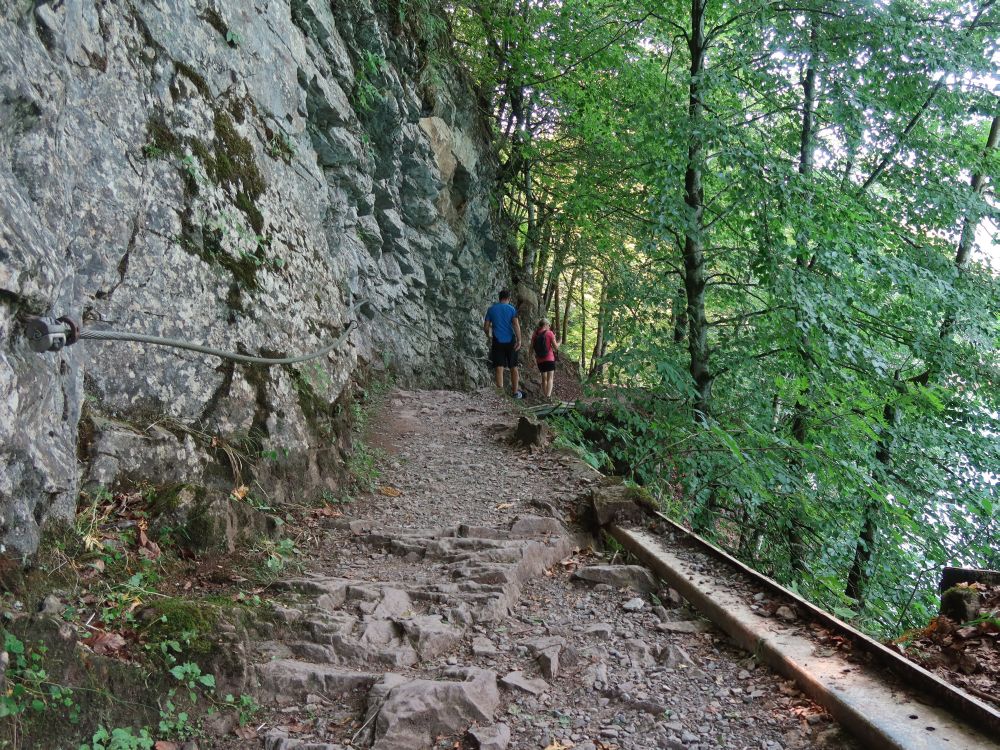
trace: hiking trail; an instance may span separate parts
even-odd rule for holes
[[[250,680],[269,712],[263,721],[216,746],[230,748],[254,746],[256,734],[265,750],[303,750],[461,748],[537,750],[670,750],[840,748],[855,746],[827,716],[792,685],[760,666],[641,567],[624,564],[619,555],[599,552],[595,541],[575,525],[577,507],[601,477],[576,458],[559,450],[518,447],[509,440],[518,416],[510,401],[485,388],[479,392],[391,391],[365,440],[380,451],[377,491],[344,506],[344,517],[324,519],[325,538],[302,574],[279,583],[278,626],[263,625],[248,654]]]

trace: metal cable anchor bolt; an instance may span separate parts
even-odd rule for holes
[[[59,318],[45,317],[31,317],[26,320],[25,331],[31,349],[38,353],[57,352],[68,346],[77,342],[79,338],[79,327],[69,318],[64,316]]]

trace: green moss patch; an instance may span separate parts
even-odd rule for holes
[[[256,163],[254,151],[251,143],[238,132],[232,117],[226,111],[216,110],[214,121],[216,140],[216,173],[220,184],[228,184],[238,191],[243,190],[251,200],[255,200],[266,191],[266,183]]]
[[[219,606],[204,601],[175,598],[164,598],[151,601],[146,615],[152,621],[145,632],[146,642],[155,643],[166,641],[175,641],[181,645],[183,651],[195,658],[209,656],[214,649],[213,635],[217,633],[222,611]]]

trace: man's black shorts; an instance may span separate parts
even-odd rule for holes
[[[490,359],[496,369],[498,367],[514,368],[518,367],[518,354],[515,348],[515,340],[503,344],[493,337],[491,348]]]
[[[543,361],[537,363],[538,368],[541,373],[554,372],[556,368],[556,363],[553,361]]]

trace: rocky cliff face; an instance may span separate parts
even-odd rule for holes
[[[0,13],[0,539],[9,553],[31,554],[48,519],[71,518],[81,486],[231,485],[248,460],[260,463],[255,475],[271,494],[327,482],[340,458],[336,446],[343,395],[361,366],[391,367],[406,381],[467,386],[483,377],[479,315],[504,271],[488,208],[493,166],[474,110],[475,97],[454,71],[421,55],[416,8],[399,1],[244,0],[10,0]],[[328,355],[307,364],[267,368],[251,367],[172,349],[84,341],[55,354],[31,353],[20,329],[25,314],[69,315],[83,324],[180,338],[225,349],[274,356],[318,349],[355,321],[348,340]]]

